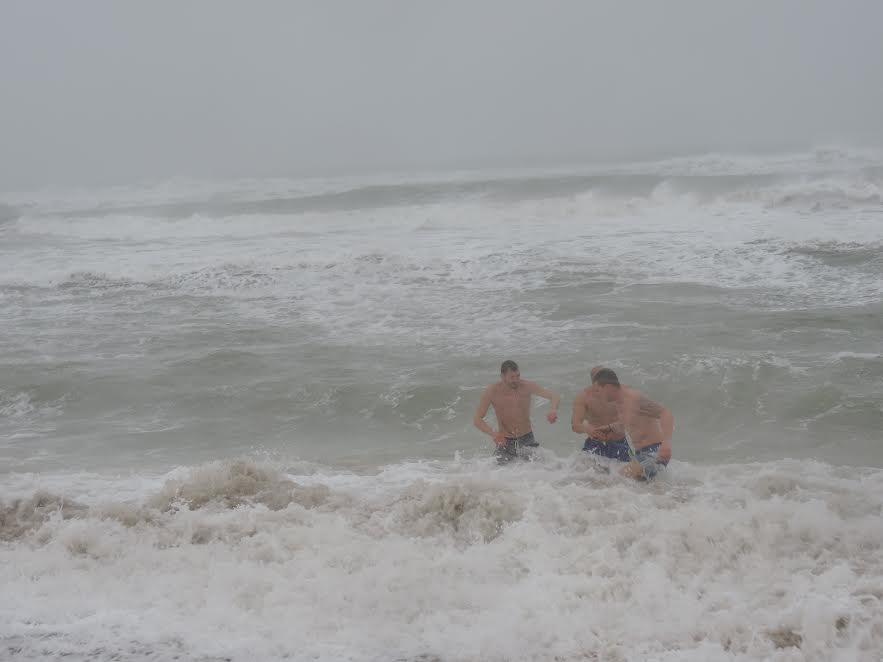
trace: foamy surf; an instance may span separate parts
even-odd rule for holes
[[[43,491],[40,477],[10,481],[0,508],[2,575],[5,597],[0,608],[0,652],[15,659],[372,660],[877,660],[883,645],[883,558],[880,531],[883,471],[840,468],[812,461],[700,466],[674,461],[663,481],[635,484],[599,470],[586,456],[559,457],[546,451],[538,461],[499,468],[488,458],[396,463],[365,474],[243,458],[178,469],[164,476],[111,478],[94,475],[54,475]]]

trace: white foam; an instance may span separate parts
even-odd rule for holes
[[[4,433],[0,442],[0,449],[24,444],[33,439],[42,437],[54,430],[54,422],[64,412],[65,397],[43,402],[35,401],[32,392],[24,390],[8,390],[0,389],[0,430]],[[47,451],[36,447],[33,452],[38,455]]]
[[[594,472],[584,458],[548,458],[539,463],[501,469],[481,461],[403,463],[371,476],[322,471],[291,475],[267,465],[214,464],[176,474],[175,482],[131,502],[119,501],[121,494],[139,492],[145,483],[121,492],[106,482],[106,500],[56,513],[38,512],[31,534],[20,534],[0,548],[0,574],[7,597],[0,606],[0,629],[26,659],[66,654],[72,659],[120,656],[131,659],[226,657],[234,659],[406,659],[575,660],[579,659],[744,660],[778,659],[875,660],[883,643],[883,558],[879,533],[883,486],[881,471],[838,469],[812,462],[696,467],[675,461],[664,480],[648,487]],[[171,511],[153,508],[174,492],[184,496]]]
[[[883,354],[880,353],[864,352],[840,351],[832,355],[832,360],[839,361],[846,359],[875,360],[883,358]]]

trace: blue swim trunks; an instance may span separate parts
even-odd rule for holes
[[[583,450],[596,455],[624,462],[630,461],[630,449],[625,439],[608,441],[608,442],[587,438],[583,446]]]
[[[499,461],[505,462],[518,457],[529,458],[532,454],[533,448],[538,447],[539,443],[534,438],[533,431],[519,437],[511,438],[506,438],[506,442],[505,446],[497,448],[495,453]]]
[[[655,477],[662,467],[666,466],[668,462],[658,459],[658,453],[661,443],[657,443],[642,448],[634,452],[634,459],[643,469],[645,479],[649,480]]]

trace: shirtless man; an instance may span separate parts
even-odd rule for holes
[[[530,419],[531,396],[536,395],[550,401],[551,405],[546,417],[549,423],[555,423],[560,398],[558,394],[544,388],[533,382],[521,379],[519,369],[515,361],[507,360],[502,363],[500,381],[487,387],[481,397],[473,422],[477,428],[492,438],[497,448],[496,454],[501,461],[508,461],[519,456],[529,456],[532,448],[539,445],[533,434]],[[498,423],[498,428],[495,432],[484,420],[492,404]]]
[[[661,466],[666,466],[672,454],[673,416],[668,409],[648,398],[638,391],[621,385],[615,372],[604,367],[592,376],[593,386],[597,386],[602,398],[616,407],[627,437],[634,449],[634,459],[622,470],[624,475],[638,479],[651,479],[657,474]]]
[[[630,462],[629,447],[625,437],[625,429],[619,419],[619,414],[615,404],[604,399],[602,388],[593,383],[577,394],[573,403],[571,424],[574,433],[587,435],[583,450],[596,455],[625,462]],[[604,368],[596,365],[590,372],[592,378]]]

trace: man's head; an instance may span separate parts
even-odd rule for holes
[[[520,382],[520,372],[517,364],[511,360],[505,360],[501,366],[501,380],[508,386],[512,388],[517,388]]]
[[[592,383],[602,394],[608,401],[614,401],[619,399],[621,394],[621,386],[618,377],[614,371],[608,368],[598,366],[597,370],[593,369],[592,374]]]

